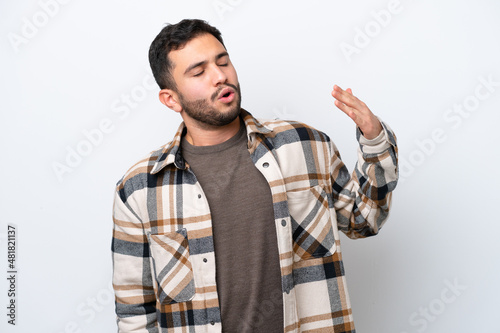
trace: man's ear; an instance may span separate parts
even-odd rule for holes
[[[162,104],[163,104],[174,111],[179,112],[183,111],[182,110],[182,106],[179,102],[179,98],[178,94],[174,91],[170,89],[161,89],[159,93],[159,98]]]

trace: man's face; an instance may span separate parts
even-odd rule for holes
[[[241,98],[240,89],[236,72],[223,45],[214,37],[210,34],[203,34],[188,42],[184,48],[169,52],[169,57],[173,64],[172,74],[177,86],[177,95],[182,109],[181,114],[195,120],[201,126],[206,127],[223,126],[228,124],[238,117],[240,112]]]

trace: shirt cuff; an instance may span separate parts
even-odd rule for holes
[[[382,129],[378,136],[372,139],[368,139],[362,135],[360,130],[358,126],[356,130],[360,132],[359,144],[370,146],[375,146],[385,141],[384,129],[382,127]]]
[[[391,144],[387,130],[387,128],[384,123],[381,122],[382,126],[382,130],[376,138],[370,139],[365,138],[361,133],[359,127],[356,128],[357,136],[359,144],[361,151],[365,154],[378,154],[382,153],[391,147]]]

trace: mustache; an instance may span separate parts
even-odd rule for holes
[[[239,92],[239,83],[238,86],[232,85],[234,84],[227,83],[227,84],[220,86],[211,96],[211,100],[214,101],[215,101],[222,90],[227,87],[230,87],[234,89],[235,93],[238,92]]]

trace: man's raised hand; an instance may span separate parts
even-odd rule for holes
[[[336,99],[334,103],[341,110],[349,116],[357,125],[366,139],[372,139],[378,136],[382,130],[382,127],[378,119],[364,103],[352,94],[352,90],[348,88],[344,90],[335,84],[331,94]]]

